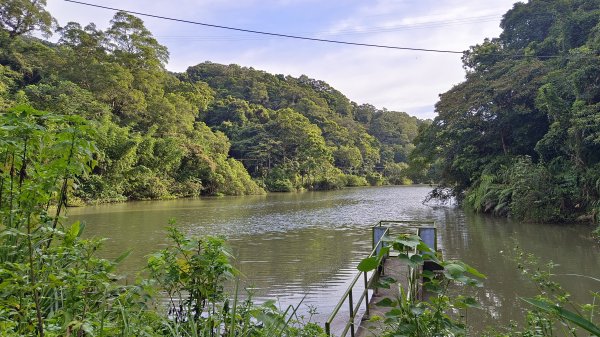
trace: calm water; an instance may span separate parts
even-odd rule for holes
[[[520,276],[509,254],[515,243],[546,261],[551,260],[560,265],[554,270],[558,274],[581,274],[600,278],[600,249],[589,237],[592,227],[525,224],[467,214],[456,208],[421,204],[430,187],[381,187],[348,189],[339,191],[284,194],[271,194],[264,196],[210,198],[187,200],[137,202],[69,209],[70,218],[85,221],[87,235],[107,238],[102,254],[113,258],[132,247],[134,251],[121,268],[132,276],[143,267],[148,254],[166,246],[165,232],[169,219],[175,218],[180,229],[190,235],[224,235],[236,259],[234,263],[243,274],[243,285],[253,288],[259,298],[278,298],[282,306],[298,303],[304,297],[302,309],[305,313],[311,305],[320,313],[314,319],[324,321],[356,272],[355,265],[371,249],[370,226],[380,220],[435,219],[438,224],[438,236],[446,258],[459,258],[477,268],[488,276],[484,287],[476,295],[487,310],[470,311],[468,321],[477,328],[520,318],[523,304],[517,297],[535,295],[535,288]],[[600,291],[600,283],[574,276],[560,276],[559,280],[572,292],[575,299],[586,299],[590,291]]]

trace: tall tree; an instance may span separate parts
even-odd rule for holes
[[[56,22],[49,12],[45,10],[46,0],[3,0],[0,4],[0,27],[8,32],[11,38],[29,33],[35,30],[39,30],[46,35],[51,35],[52,31],[52,25]]]

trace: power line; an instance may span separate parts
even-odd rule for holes
[[[137,15],[171,21],[228,30],[256,34],[274,37],[279,37],[309,41],[368,47],[388,49],[438,53],[455,54],[464,54],[464,51],[446,50],[422,48],[405,47],[384,45],[353,42],[318,38],[314,38],[303,36],[260,31],[233,27],[205,23],[156,15],[134,11],[132,11],[73,0],[63,0],[71,3],[114,11],[119,11]],[[584,53],[569,55],[540,55],[497,53],[490,53],[480,54],[480,56],[497,56],[513,58],[538,58],[543,59],[562,58],[586,58],[590,57],[595,58],[600,51],[594,51],[589,53]]]
[[[482,16],[468,17],[450,20],[441,20],[410,24],[406,24],[387,27],[382,27],[366,29],[347,29],[337,30],[333,32],[329,31],[305,32],[297,32],[293,34],[302,34],[340,36],[366,35],[376,33],[390,33],[409,30],[415,30],[435,28],[447,26],[459,25],[489,22],[498,20],[502,17],[499,15],[488,15]],[[269,39],[278,37],[266,36],[251,36],[211,35],[161,35],[155,37],[166,39],[184,39],[210,41],[235,41],[258,40]]]
[[[156,15],[152,14],[126,10],[105,6],[99,5],[73,0],[64,0],[64,1],[81,5],[115,11],[120,11],[142,16],[178,22],[216,28],[262,35],[288,38],[302,40],[348,45],[379,48],[401,50],[441,53],[454,54],[463,54],[463,51],[443,50],[436,49],[418,48],[383,45],[334,40],[308,37],[304,36],[292,35],[277,33],[252,30],[226,26],[205,23]]]

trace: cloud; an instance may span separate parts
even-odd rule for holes
[[[354,101],[405,112],[422,117],[430,117],[439,95],[465,78],[459,55],[439,54],[335,45],[239,33],[151,19],[142,18],[158,40],[169,48],[171,56],[168,68],[174,71],[184,71],[187,67],[207,60],[226,64],[233,63],[271,72],[298,76],[302,74],[326,81]],[[146,1],[142,4],[133,0],[106,0],[101,4],[173,17],[245,28],[385,45],[433,49],[464,50],[488,37],[499,35],[499,16],[512,7],[512,0],[494,0],[492,7],[488,1],[464,0],[377,0],[366,2],[358,0],[319,1],[315,0],[179,0],[166,3],[162,1]],[[61,22],[76,21],[83,24],[93,21],[105,28],[114,12],[85,8],[58,0],[48,0],[48,8]]]
[[[459,55],[437,54],[380,49],[369,49],[357,47],[309,48],[305,51],[300,50],[293,56],[282,57],[282,53],[275,47],[262,47],[259,52],[240,55],[238,63],[277,73],[284,72],[297,76],[301,74],[324,80],[358,103],[369,103],[392,110],[404,111],[425,118],[430,118],[439,95],[464,79],[464,72]],[[376,32],[377,28],[396,27],[400,24],[429,23],[440,23],[440,17],[444,20],[455,20],[467,15],[480,16],[502,13],[497,9],[491,10],[473,1],[461,2],[461,6],[452,6],[457,1],[438,1],[438,14],[432,15],[427,6],[413,7],[414,2],[378,1],[375,6],[359,8],[351,17],[342,18],[331,24],[328,33],[335,34],[352,29],[356,31],[375,31],[371,34],[356,35],[354,41],[409,47],[445,49],[462,51],[488,37],[497,36],[500,32],[498,25],[500,20],[476,22],[472,24],[439,25],[424,29]],[[511,7],[511,2],[505,1],[505,10]],[[418,15],[413,17],[413,11]]]

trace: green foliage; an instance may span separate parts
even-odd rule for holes
[[[217,92],[217,98],[202,117],[211,128],[224,131],[232,141],[232,156],[241,160],[254,178],[265,178],[274,167],[284,165],[289,168],[288,159],[300,168],[291,175],[300,174],[303,185],[308,188],[329,186],[334,187],[339,186],[332,177],[315,177],[314,166],[332,164],[346,174],[365,176],[384,162],[404,162],[412,148],[412,141],[416,135],[418,120],[403,113],[378,110],[371,106],[357,106],[326,83],[303,76],[296,78],[290,76],[272,75],[259,71],[234,65],[226,66],[207,62],[189,68],[185,75],[179,75],[194,82],[205,81]],[[310,153],[295,152],[296,144],[301,144],[300,136],[321,133],[326,149],[316,135],[305,147]],[[305,117],[302,121],[296,116],[293,124],[289,118],[295,114]],[[302,163],[308,156],[317,163]],[[288,180],[295,186],[294,178],[290,176]],[[277,190],[287,189],[283,183]],[[283,126],[283,117],[288,119]]]
[[[383,185],[384,181],[384,180],[383,176],[379,173],[375,172],[370,172],[372,173],[367,174],[366,179],[369,185],[372,186],[379,186]]]
[[[346,186],[351,187],[368,186],[368,182],[367,182],[366,178],[360,176],[347,174],[348,175],[344,175],[345,185]]]
[[[460,295],[450,295],[449,288],[454,285],[482,286],[478,278],[486,278],[475,269],[460,261],[443,261],[416,235],[404,234],[388,240],[388,246],[383,249],[379,257],[364,259],[359,265],[359,271],[369,271],[375,269],[379,265],[378,260],[391,249],[400,252],[398,258],[404,261],[412,271],[408,276],[407,289],[399,285],[400,292],[398,298],[385,298],[376,304],[391,309],[382,317],[371,317],[371,321],[382,321],[382,330],[377,335],[384,336],[466,336],[466,326],[454,312],[478,306],[474,298]],[[416,283],[412,281],[411,274],[417,281],[422,278],[422,289],[430,294],[427,300],[417,300],[417,295]],[[441,272],[437,273],[421,269],[426,261],[440,265]],[[396,282],[393,280],[385,282]]]
[[[315,190],[330,190],[339,189],[346,186],[346,180],[344,175],[338,170],[332,170],[317,177],[312,183],[311,188]]]
[[[191,239],[186,237],[174,227],[169,227],[169,238],[173,241],[172,246],[150,256],[148,263],[148,270],[151,276],[166,293],[170,306],[169,313],[175,316],[175,321],[185,321],[188,315],[193,315],[195,321],[200,325],[209,325],[213,322],[205,322],[200,320],[201,314],[209,308],[224,300],[224,294],[223,285],[225,280],[233,275],[234,268],[229,264],[229,255],[223,248],[223,240],[215,238],[197,239]]]
[[[251,296],[242,301],[237,292],[231,297],[224,290],[224,280],[234,273],[220,238],[189,239],[175,229],[170,229],[169,237],[173,240],[173,246],[151,255],[148,264],[150,278],[137,281],[134,285],[126,286],[115,272],[115,267],[127,256],[128,251],[113,261],[96,257],[103,240],[81,238],[84,226],[78,222],[65,227],[63,213],[69,192],[78,187],[79,180],[88,178],[96,163],[94,156],[97,150],[90,140],[95,137],[92,125],[79,116],[53,114],[39,111],[27,106],[18,106],[0,115],[0,335],[9,337],[28,336],[274,336],[306,337],[323,335],[322,328],[297,316],[295,307],[281,313],[271,301],[259,306],[252,304]],[[101,131],[127,134],[127,130],[110,127]],[[167,293],[170,308],[164,308],[164,298],[152,296]],[[240,163],[230,162],[230,166],[243,171]],[[141,145],[147,140],[141,139],[139,145],[147,150],[152,144]]]
[[[413,184],[411,180],[408,176],[409,172],[408,171],[409,165],[403,162],[401,163],[392,163],[394,162],[385,164],[383,175],[389,184],[396,185],[408,185]]]
[[[122,330],[124,323],[118,308],[139,299],[135,292],[123,291],[112,285],[112,272],[116,263],[96,258],[94,254],[102,241],[79,239],[83,228],[78,222],[66,228],[61,222],[63,209],[67,202],[67,192],[77,187],[77,179],[89,173],[94,163],[92,156],[95,149],[89,140],[93,133],[92,129],[81,117],[57,115],[38,111],[26,106],[19,106],[0,115],[0,156],[2,163],[0,183],[0,288],[3,294],[0,304],[0,333],[4,336],[32,335],[47,336],[60,336],[73,333],[115,333]]]
[[[600,100],[595,79],[599,71],[598,58],[591,56],[597,46],[598,4],[593,1],[548,1],[537,0],[516,4],[504,17],[501,25],[503,31],[499,38],[485,41],[466,52],[463,59],[468,79],[442,95],[436,107],[438,115],[430,126],[420,132],[412,156],[416,165],[425,169],[434,169],[441,186],[453,189],[453,194],[460,200],[466,196],[467,203],[477,211],[508,215],[523,219],[546,222],[593,218],[600,195],[596,185],[600,160],[598,109]],[[524,54],[531,57],[507,58],[501,54]]]
[[[265,180],[265,185],[269,191],[278,192],[290,192],[295,190],[296,188],[290,179],[290,173],[286,171],[283,167],[276,167],[270,170]]]
[[[20,103],[27,103],[38,109],[69,115],[78,115],[94,122],[98,164],[90,174],[80,179],[80,188],[70,197],[75,201],[96,202],[206,195],[245,195],[265,192],[253,180],[262,181],[268,190],[325,189],[364,185],[362,178],[372,174],[376,167],[389,163],[406,161],[419,121],[405,114],[356,105],[325,82],[308,78],[276,75],[234,65],[225,66],[207,62],[190,68],[185,73],[173,74],[165,70],[169,52],[152,35],[141,19],[124,12],[116,13],[106,29],[100,29],[93,23],[83,26],[73,21],[56,29],[60,39],[54,43],[24,36],[35,30],[50,34],[54,21],[45,8],[45,1],[18,1],[3,2],[0,8],[0,109]],[[381,183],[371,177],[371,184]]]
[[[510,215],[516,218],[531,221],[542,222],[575,220],[568,210],[579,208],[581,203],[586,202],[581,196],[576,194],[577,173],[566,163],[556,160],[551,165],[533,164],[530,157],[505,157],[487,167],[481,177],[466,194],[465,203],[476,211],[490,213],[498,215]]]
[[[600,328],[588,320],[584,318],[580,315],[573,312],[565,309],[560,306],[550,304],[544,301],[533,299],[522,299],[527,303],[536,307],[540,310],[546,313],[554,315],[558,317],[564,321],[568,321],[576,325],[589,332],[595,336],[600,336]]]
[[[50,13],[45,10],[46,0],[4,0],[0,6],[0,29],[8,31],[9,35],[14,38],[14,37],[29,33],[35,30],[38,30],[47,35],[51,35],[51,27],[54,22],[54,20]]]
[[[351,177],[348,184],[342,174],[365,177],[384,163],[405,161],[419,121],[405,114],[374,109],[372,116],[364,119],[369,107],[359,107],[325,82],[308,78],[276,75],[234,65],[225,66],[208,62],[191,67],[185,73],[173,74],[165,70],[169,52],[152,35],[141,19],[124,12],[116,13],[106,29],[100,29],[93,23],[83,26],[73,21],[56,29],[60,39],[54,43],[24,36],[36,29],[49,33],[54,21],[44,8],[45,1],[14,0],[0,4],[0,109],[19,103],[28,103],[37,109],[82,116],[91,121],[99,131],[96,136],[98,165],[90,175],[80,180],[81,187],[72,197],[88,203],[138,199],[153,199],[205,195],[245,195],[265,192],[253,180],[262,181],[267,189],[277,191],[338,188],[345,185],[363,185],[363,180]],[[271,171],[279,168],[285,171],[285,175]]]

